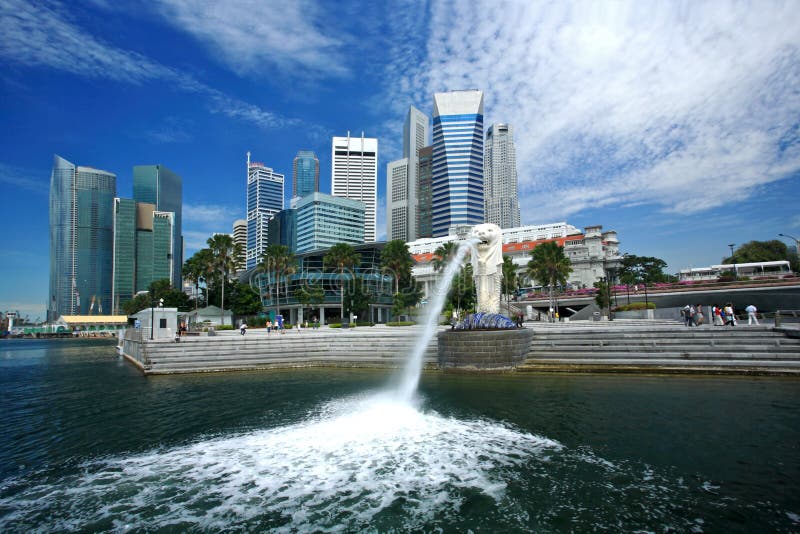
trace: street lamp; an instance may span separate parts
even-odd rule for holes
[[[154,308],[156,304],[155,300],[151,300],[151,321],[150,340],[154,340]],[[163,306],[164,299],[160,298],[158,302],[159,307]]]
[[[795,242],[796,250],[797,253],[799,257],[800,255],[800,240],[792,236],[787,234],[779,233],[778,236],[779,236],[791,239]]]
[[[735,244],[733,243],[728,245],[731,251],[731,258],[730,258],[733,264],[733,274],[735,280],[737,278],[736,261],[735,263],[734,250]]]

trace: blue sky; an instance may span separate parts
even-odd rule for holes
[[[233,220],[244,216],[245,152],[288,176],[297,149],[314,149],[321,161],[321,190],[330,191],[330,136],[352,132],[380,138],[379,204],[384,205],[385,163],[400,156],[403,115],[411,104],[430,114],[434,91],[475,88],[485,91],[485,123],[510,122],[515,128],[523,224],[565,221],[579,227],[596,224],[618,231],[623,252],[665,258],[672,273],[683,267],[714,264],[728,253],[728,244],[776,238],[779,232],[800,236],[800,26],[796,2],[495,2],[313,2],[155,0],[140,3],[99,0],[79,2],[4,0],[0,5],[0,121],[0,178],[4,260],[0,265],[0,307],[43,317],[48,281],[48,190],[52,155],[117,173],[117,195],[130,198],[133,165],[162,163],[182,175],[184,182],[184,232],[189,256],[214,231],[230,231]],[[379,210],[379,233],[386,233],[382,206]]]

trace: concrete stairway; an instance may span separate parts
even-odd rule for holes
[[[401,367],[408,359],[411,351],[422,330],[418,328],[405,328],[375,327],[346,330],[333,329],[305,330],[299,335],[296,331],[267,335],[265,331],[249,331],[245,336],[226,332],[213,337],[185,337],[178,343],[170,341],[145,342],[146,374],[158,374],[320,366],[373,367]],[[436,345],[435,337],[424,355],[425,365],[436,366]]]
[[[686,371],[702,369],[708,372],[740,372],[744,369],[753,372],[800,374],[800,339],[790,337],[768,326],[710,327],[687,328],[681,325],[655,324],[646,326],[635,324],[595,325],[563,327],[534,327],[535,333],[529,358],[518,370],[609,370],[613,371],[630,370]]]

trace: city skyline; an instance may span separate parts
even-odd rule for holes
[[[665,258],[671,273],[690,266],[714,264],[729,254],[728,245],[800,234],[800,216],[793,200],[800,185],[799,97],[794,90],[800,66],[800,16],[790,3],[726,4],[678,6],[640,2],[605,4],[512,4],[450,3],[329,6],[315,2],[274,8],[268,1],[256,6],[233,2],[224,9],[160,0],[140,9],[98,1],[79,6],[52,1],[37,4],[8,0],[1,7],[0,63],[4,69],[0,115],[6,126],[0,146],[0,179],[8,261],[1,268],[0,309],[16,309],[42,318],[47,302],[47,193],[53,154],[116,174],[118,191],[131,190],[133,165],[162,163],[184,178],[183,230],[188,258],[214,232],[230,232],[232,221],[245,217],[241,162],[246,149],[288,178],[297,150],[312,150],[319,156],[321,176],[331,176],[330,143],[333,135],[365,131],[379,140],[377,238],[385,230],[386,164],[402,157],[402,125],[410,105],[431,116],[435,92],[476,88],[485,94],[485,124],[513,123],[523,225],[566,220],[579,227],[600,224],[618,231],[626,253]],[[330,180],[322,179],[320,192],[330,192]]]

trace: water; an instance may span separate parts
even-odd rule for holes
[[[797,379],[563,375],[422,375],[416,408],[385,392],[387,372],[329,369],[153,377],[147,378],[114,355],[114,343],[88,340],[0,341],[0,532],[161,530],[306,531],[681,531],[800,531],[800,383]]]
[[[477,238],[460,242],[455,254],[443,272],[432,292],[433,297],[426,309],[426,314],[422,324],[423,331],[412,351],[408,361],[403,370],[400,382],[397,387],[397,396],[399,401],[407,403],[412,402],[417,388],[421,372],[424,354],[437,330],[439,318],[449,291],[453,279],[461,267],[466,253],[471,251],[475,254]]]

